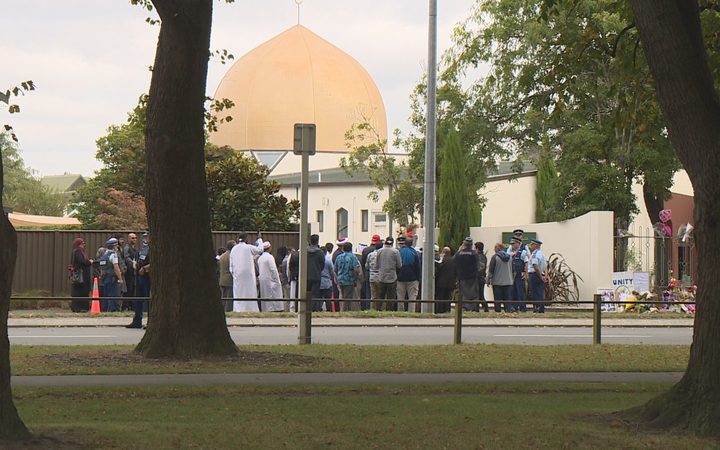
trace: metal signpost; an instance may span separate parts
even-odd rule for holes
[[[308,189],[309,167],[309,156],[316,154],[316,124],[294,124],[294,132],[293,153],[301,156],[302,163],[301,174],[301,201],[300,222],[299,259],[298,294],[299,299],[298,306],[299,327],[298,344],[311,344],[312,299],[309,298],[307,276],[307,264],[309,231],[308,214]]]

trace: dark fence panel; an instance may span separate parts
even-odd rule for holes
[[[89,257],[95,259],[98,248],[103,246],[107,239],[114,233],[119,233],[126,236],[129,231],[118,232],[101,230],[85,231],[17,231],[18,243],[18,252],[13,283],[13,292],[23,292],[31,290],[41,291],[51,296],[70,295],[70,284],[68,279],[67,266],[70,262],[73,240],[77,237],[83,238],[86,242],[86,248]],[[299,241],[299,234],[295,232],[263,232],[263,239],[271,242],[273,246],[273,255],[280,246],[290,246],[297,248]],[[224,247],[227,241],[237,237],[238,232],[213,232],[213,243],[214,249]],[[140,233],[136,232],[140,241]]]

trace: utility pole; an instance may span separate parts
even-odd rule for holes
[[[435,281],[434,274],[435,217],[436,177],[436,99],[437,69],[437,0],[429,0],[429,28],[427,90],[425,157],[424,190],[424,211],[423,215],[424,229],[422,284],[421,298],[424,302],[434,300]],[[434,312],[434,303],[422,303],[421,312],[430,313]]]

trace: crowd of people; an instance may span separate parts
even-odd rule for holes
[[[358,253],[353,252],[353,244],[343,237],[335,243],[320,244],[318,235],[312,235],[307,250],[307,292],[312,301],[312,310],[332,312],[370,310],[422,312],[419,296],[422,282],[422,250],[414,247],[415,237],[410,233],[396,238],[373,235],[369,246],[361,246]],[[544,313],[544,291],[548,278],[546,258],[541,249],[542,242],[536,239],[525,242],[523,230],[517,229],[509,243],[497,243],[491,256],[487,256],[483,243],[466,238],[457,250],[434,247],[435,300],[434,313],[448,313],[454,301],[466,311],[490,311],[484,294],[486,285],[492,289],[495,312],[525,312],[529,298],[534,302],[533,312]],[[299,252],[295,248],[281,246],[275,252],[272,243],[259,236],[254,242],[249,242],[247,233],[240,233],[237,239],[228,241],[225,247],[217,250],[217,272],[221,294],[227,312],[296,311],[299,294]],[[93,280],[98,277],[102,311],[110,312],[131,309],[136,313],[129,328],[141,328],[143,313],[147,308],[147,301],[122,301],[122,297],[148,297],[150,292],[150,235],[145,231],[141,245],[133,232],[126,236],[114,235],[97,252],[95,258],[88,257],[83,238],[74,239],[72,261],[72,297],[89,297]],[[88,300],[73,300],[71,306],[73,312],[88,311]]]
[[[98,282],[98,294],[101,299],[100,306],[102,312],[115,312],[125,310],[134,310],[134,318],[127,328],[142,328],[143,312],[148,310],[148,301],[123,301],[122,297],[150,297],[150,235],[145,231],[142,235],[142,243],[138,244],[137,233],[128,233],[126,238],[119,234],[112,235],[102,247],[98,248],[93,259],[87,254],[85,239],[79,238],[74,239],[70,267],[72,284],[71,289],[72,297],[89,297],[94,286],[94,280]],[[71,305],[72,312],[88,312],[90,305],[88,300],[72,300]]]
[[[415,248],[413,236],[400,235],[397,239],[373,235],[369,246],[361,246],[357,254],[353,250],[353,244],[343,237],[335,243],[320,244],[318,235],[311,235],[308,250],[307,289],[313,310],[330,312],[368,310],[422,312],[419,296],[422,280],[422,249]],[[532,312],[544,313],[544,287],[548,280],[546,259],[541,249],[542,242],[536,239],[525,243],[522,230],[514,230],[511,242],[495,244],[493,255],[488,259],[482,242],[474,242],[469,236],[455,253],[448,247],[434,249],[435,296],[434,313],[449,313],[452,302],[457,300],[467,311],[490,311],[484,294],[486,285],[492,289],[494,311],[526,312],[528,299],[536,302]],[[296,311],[298,298],[299,252],[291,247],[279,247],[273,258],[271,243],[259,237],[254,243],[247,243],[247,234],[243,234],[218,251],[219,280],[223,298],[235,300],[226,302],[226,311]]]

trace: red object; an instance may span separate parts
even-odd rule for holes
[[[92,299],[90,313],[93,314],[100,314],[101,310],[100,309],[99,297],[98,278],[94,277],[92,293]]]

